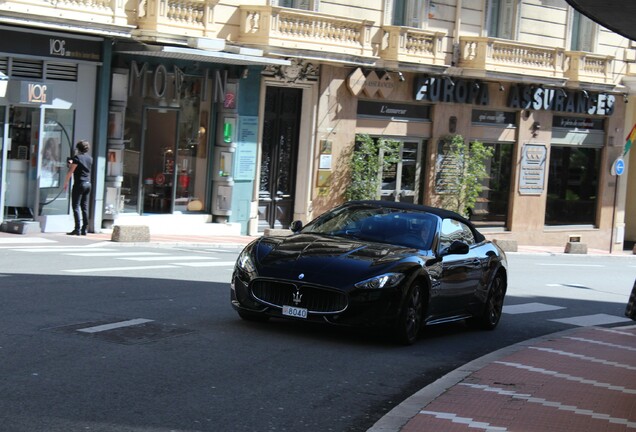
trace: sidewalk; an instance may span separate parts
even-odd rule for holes
[[[138,243],[114,243],[120,245],[170,245],[174,246],[187,245],[204,245],[210,247],[216,246],[221,247],[235,246],[240,249],[258,237],[238,235],[233,236],[211,235],[181,235],[151,234],[150,238],[150,242]],[[85,236],[70,236],[63,233],[47,233],[17,234],[0,232],[0,245],[12,243],[17,244],[22,242],[26,243],[40,241],[44,242],[48,241],[66,245],[83,245],[101,242],[111,242],[111,233],[89,233]]]
[[[138,243],[136,244],[175,245],[204,245],[208,246],[213,245],[225,246],[232,245],[237,247],[241,247],[246,245],[259,236],[235,235],[202,235],[180,234],[151,234],[149,243]],[[99,241],[110,242],[112,234],[108,232],[98,233],[90,233],[86,236],[68,236],[64,233],[50,233],[16,234],[4,232],[0,232],[0,244],[3,239],[12,239],[17,243],[20,238],[31,237],[49,239],[60,243],[81,244]],[[519,245],[517,252],[506,252],[509,254],[519,253],[520,254],[564,254],[564,247],[552,246],[539,246]],[[611,255],[613,256],[636,256],[631,250],[614,250]],[[608,251],[597,249],[588,249],[587,255],[610,255]]]
[[[607,432],[636,430],[636,324],[613,328],[593,327],[577,328],[527,341],[500,350],[469,363],[445,376],[418,392],[390,412],[374,425],[368,432],[461,432],[466,431]]]

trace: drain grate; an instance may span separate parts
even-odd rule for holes
[[[92,322],[88,322],[58,327],[43,329],[43,330],[69,334],[75,334],[115,343],[130,345],[148,343],[167,338],[185,335],[194,332],[192,330],[175,326],[158,323],[151,320],[140,318],[135,319],[121,320],[108,320]]]

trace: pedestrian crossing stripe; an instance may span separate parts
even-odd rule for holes
[[[533,313],[565,309],[564,307],[534,302],[536,303],[528,303],[508,306],[504,306],[503,313],[510,314],[520,314]]]
[[[596,314],[592,315],[588,315],[557,319],[551,319],[550,321],[582,327],[585,327],[603,325],[612,324],[632,321],[629,319],[624,317],[611,315],[607,314]]]

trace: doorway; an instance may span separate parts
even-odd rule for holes
[[[411,203],[422,203],[423,191],[421,186],[422,158],[423,142],[407,140],[401,141],[398,140],[399,144],[397,151],[399,154],[395,163],[383,163],[380,175],[381,177],[380,200],[395,201]],[[385,159],[385,155],[381,153],[381,159]]]
[[[176,163],[179,109],[168,109],[146,108],[143,121],[142,162],[139,177],[142,181],[141,191],[142,195],[141,203],[143,213],[172,213],[174,208],[176,176]]]
[[[297,159],[303,89],[280,87],[268,87],[266,91],[261,155],[258,211],[259,217],[259,225],[258,230],[262,232],[267,228],[283,229],[289,227],[292,221],[294,213],[294,200]]]

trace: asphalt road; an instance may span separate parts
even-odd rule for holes
[[[419,343],[410,347],[397,346],[385,335],[273,321],[263,325],[241,321],[229,305],[229,276],[239,249],[97,245],[71,248],[45,244],[25,246],[0,246],[0,430],[11,432],[129,431],[133,432],[202,431],[365,431],[386,412],[425,385],[466,362],[513,343],[579,325],[597,324],[610,326],[624,320],[623,311],[636,274],[636,257],[532,256],[509,254],[511,278],[504,317],[495,332],[473,331],[461,323],[431,328]]]

